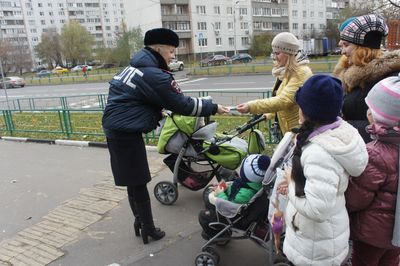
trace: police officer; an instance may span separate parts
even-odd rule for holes
[[[145,33],[144,43],[145,47],[135,54],[131,60],[130,65],[116,75],[110,82],[108,101],[104,112],[102,122],[107,141],[113,175],[116,186],[127,186],[127,190],[130,206],[135,217],[134,227],[136,236],[142,236],[144,245],[148,243],[148,235],[154,240],[159,240],[165,236],[165,232],[154,226],[149,195],[147,188],[147,184],[151,179],[142,133],[146,133],[155,129],[162,116],[161,109],[167,109],[179,114],[191,116],[207,116],[229,112],[229,108],[214,103],[210,100],[184,96],[173,76],[168,70],[168,63],[175,58],[175,49],[179,44],[179,38],[176,33],[171,30],[163,28],[154,28]]]

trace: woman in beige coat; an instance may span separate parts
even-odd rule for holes
[[[277,115],[277,119],[282,133],[284,134],[293,128],[298,126],[299,116],[298,114],[299,108],[295,101],[295,93],[312,74],[312,72],[308,65],[309,62],[306,56],[299,51],[299,41],[294,35],[288,32],[282,32],[275,36],[272,42],[273,55],[274,59],[274,67],[271,73],[277,78],[273,90],[273,97],[251,101],[237,105],[237,110],[241,113],[246,113],[259,114],[266,113],[267,120],[273,118]]]

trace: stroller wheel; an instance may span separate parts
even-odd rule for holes
[[[216,250],[213,247],[209,246],[205,246],[207,247],[203,248],[203,251],[208,253],[215,257],[217,261],[218,264],[220,260],[220,257]]]
[[[172,183],[167,181],[164,181],[157,183],[154,188],[154,195],[157,200],[161,203],[165,205],[171,205],[177,200],[178,196],[178,190],[176,186]]]
[[[195,259],[195,265],[198,266],[214,266],[218,265],[218,262],[216,257],[211,254],[207,252],[202,252],[198,254]]]

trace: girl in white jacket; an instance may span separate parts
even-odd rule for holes
[[[347,187],[349,175],[358,177],[367,165],[368,157],[365,144],[357,130],[339,117],[343,99],[343,91],[339,80],[327,75],[315,75],[306,81],[296,94],[296,101],[300,107],[299,116],[300,128],[296,140],[296,145],[292,161],[292,169],[286,169],[286,181],[279,184],[278,191],[283,194],[287,194],[289,199],[285,214],[286,230],[283,251],[289,260],[295,265],[319,265],[323,266],[336,265],[341,265],[348,253],[349,227],[349,220],[345,205],[344,193]]]

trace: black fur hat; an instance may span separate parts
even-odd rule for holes
[[[176,47],[180,46],[179,45],[179,38],[177,34],[173,31],[169,29],[163,28],[153,28],[155,29],[148,30],[145,34],[144,41],[144,45],[146,46],[156,44],[161,44],[170,45]]]

